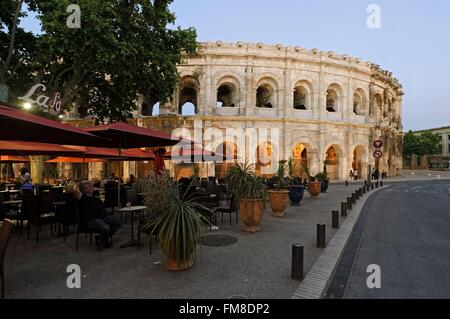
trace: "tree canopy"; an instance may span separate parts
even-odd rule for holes
[[[20,37],[12,51],[15,61],[26,61],[20,53],[23,48],[27,47],[27,62],[22,62],[25,78],[17,70],[13,72],[20,85],[11,78],[0,78],[0,83],[9,84],[13,102],[18,96],[25,95],[24,87],[30,85],[30,79],[35,83],[42,83],[47,87],[46,96],[60,92],[63,108],[71,108],[74,103],[79,103],[82,114],[93,116],[97,122],[108,122],[122,120],[131,117],[137,95],[141,94],[155,102],[169,100],[178,81],[177,64],[182,63],[182,53],[194,54],[196,50],[196,31],[191,28],[185,29],[174,27],[175,15],[168,9],[173,0],[78,0],[76,4],[80,6],[81,28],[69,28],[66,22],[71,13],[66,11],[72,0],[29,0],[6,0],[2,5],[2,26],[6,25],[8,32],[0,31],[1,48],[11,48],[8,44],[15,27],[17,39],[24,31],[14,26],[14,19],[7,18],[15,15],[19,5],[24,2],[29,4],[31,10],[35,10],[42,25],[43,34],[37,35],[26,33]],[[2,63],[7,60],[3,57],[7,53],[0,55]],[[21,12],[17,15],[19,19],[25,13]],[[14,63],[10,63],[9,70]]]
[[[414,134],[411,130],[405,134],[403,143],[404,147],[404,156],[419,155],[417,156],[432,155],[439,154],[442,150],[442,141],[441,136],[430,131],[425,131],[418,135]]]

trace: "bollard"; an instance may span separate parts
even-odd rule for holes
[[[326,225],[317,224],[317,248],[326,248]]]
[[[352,199],[352,204],[355,204],[356,202],[356,193],[352,193],[351,195]]]
[[[356,202],[359,198],[358,193],[356,190],[353,194],[354,194],[354,203],[356,203]]]
[[[359,191],[359,196],[362,197],[363,197],[364,191],[363,193],[363,188],[360,188]]]
[[[364,185],[362,189],[362,193],[365,194],[366,192],[366,185]]]
[[[352,210],[352,199],[351,197],[347,197],[347,210]]]
[[[371,183],[371,189],[374,190],[374,183]]]
[[[376,188],[379,188],[379,181],[377,181],[375,185]]]
[[[347,186],[349,186],[349,182],[347,181],[345,181],[345,186],[349,187]]]
[[[380,181],[380,187],[383,187],[384,183],[384,181]]]
[[[341,202],[341,216],[343,217],[347,217],[347,203],[345,202]]]
[[[334,210],[332,212],[332,228],[335,229],[339,229],[339,212],[340,211]]]
[[[300,281],[304,279],[304,246],[303,246],[299,244],[293,244],[292,247],[292,261],[291,274],[291,278],[295,280]]]

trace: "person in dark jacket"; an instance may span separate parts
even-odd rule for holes
[[[92,230],[99,231],[101,243],[106,249],[112,246],[109,242],[109,237],[113,235],[117,230],[121,228],[121,223],[119,219],[113,215],[107,215],[103,202],[98,198],[94,196],[94,188],[92,182],[82,182],[80,185],[81,196],[78,202],[78,208],[80,216],[80,222],[81,226]]]

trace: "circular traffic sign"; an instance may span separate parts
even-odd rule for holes
[[[373,153],[375,154],[373,154],[376,159],[379,159],[383,157],[383,155],[382,151],[378,150]]]
[[[383,141],[379,140],[375,141],[374,140],[373,146],[378,149],[383,147],[384,143],[383,145]]]

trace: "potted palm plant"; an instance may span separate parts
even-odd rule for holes
[[[321,183],[321,193],[326,193],[328,189],[329,185],[329,183],[327,173],[326,171],[319,173],[316,175],[316,179]]]
[[[251,165],[247,162],[239,164],[228,169],[225,179],[227,185],[233,196],[233,198],[239,202],[239,212],[241,221],[244,223],[245,227],[243,230],[250,233],[255,233],[260,231],[260,225],[263,215],[265,207],[265,203],[267,198],[267,190],[265,185],[262,180],[258,179],[252,171],[253,164]]]
[[[165,268],[170,271],[180,271],[185,270],[193,266],[199,242],[201,238],[211,225],[206,217],[200,212],[208,209],[186,198],[187,193],[181,193],[178,183],[174,182],[166,172],[160,176],[152,175],[142,182],[140,186],[144,192],[144,201],[149,210],[150,216],[143,225],[141,230],[158,236],[161,248],[166,257]]]
[[[287,165],[285,159],[279,162],[277,171],[276,176],[276,180],[277,182],[274,189],[269,190],[269,200],[270,206],[273,212],[271,216],[278,217],[285,217],[285,211],[288,206],[289,202],[289,195],[288,184],[286,181],[287,169]]]
[[[294,206],[299,206],[301,201],[302,201],[304,194],[305,188],[302,184],[301,178],[297,176],[295,172],[296,170],[296,166],[294,161],[291,157],[287,163],[287,168],[289,180],[289,200],[291,201],[291,205]]]

